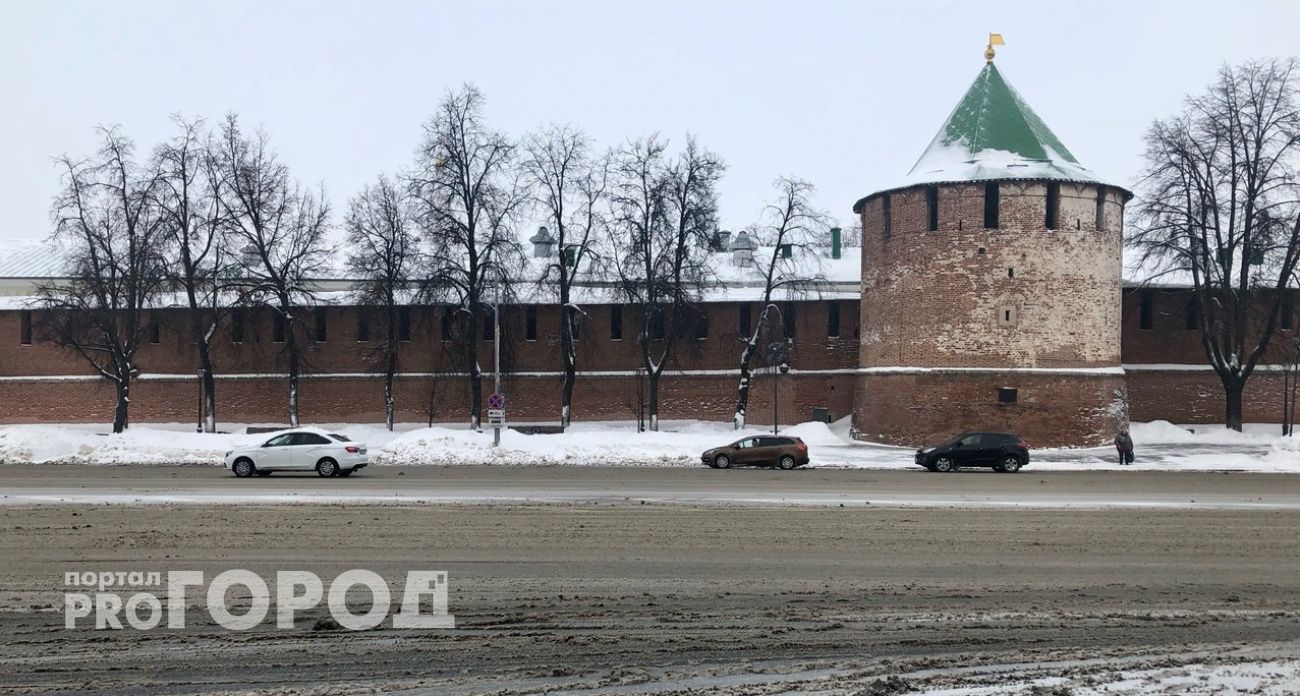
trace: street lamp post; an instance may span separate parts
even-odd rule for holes
[[[791,346],[791,340],[787,338],[782,341],[773,341],[768,344],[768,356],[772,365],[773,385],[773,412],[774,416],[773,435],[778,434],[779,422],[779,375],[789,371],[789,358]]]
[[[777,381],[781,375],[776,370],[776,361],[772,362],[772,435],[776,435],[776,429],[780,427],[781,421],[781,403],[780,390],[777,386]],[[781,343],[771,343],[775,346]]]
[[[768,343],[768,358],[773,370],[773,435],[778,434],[779,424],[779,387],[778,378],[780,373],[789,373],[789,361],[793,346],[791,337],[785,337],[780,341],[772,341]],[[764,311],[775,310],[781,322],[783,335],[784,333],[784,316],[779,306],[774,303],[769,303]]]

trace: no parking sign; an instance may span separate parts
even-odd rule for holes
[[[488,402],[489,418],[490,422],[495,424],[504,422],[506,398],[504,394],[500,393],[494,393],[489,396]]]

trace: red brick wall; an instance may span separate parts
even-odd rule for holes
[[[106,382],[83,379],[93,374],[80,358],[38,338],[34,345],[21,345],[19,311],[0,311],[0,378],[0,423],[111,421],[114,395]],[[327,307],[327,340],[307,343],[307,374],[302,387],[302,419],[310,422],[383,421],[382,383],[378,377],[329,377],[333,374],[371,373],[365,354],[381,337],[379,323],[372,323],[369,343],[356,342],[357,307]],[[214,343],[220,418],[228,422],[285,422],[288,391],[284,379],[254,377],[283,371],[269,312],[246,313],[244,343],[233,344],[228,326],[219,331]],[[502,358],[512,421],[557,421],[559,416],[560,361],[556,307],[537,307],[537,341],[526,341],[524,307],[503,308],[503,335],[511,338]],[[160,344],[144,346],[136,361],[146,376],[133,387],[131,416],[134,422],[185,422],[195,419],[197,407],[196,352],[186,336],[186,313],[180,310],[160,310]],[[796,370],[850,370],[857,365],[858,317],[857,301],[840,301],[840,336],[827,337],[827,300],[794,302],[795,344],[791,366]],[[611,340],[609,306],[588,305],[578,349],[579,371],[633,372],[641,365],[636,338],[641,322],[631,307],[624,307],[623,340]],[[738,374],[688,374],[663,377],[660,418],[732,419]],[[668,369],[730,373],[739,360],[739,303],[711,303],[708,338],[687,338],[677,347]],[[468,421],[468,386],[464,376],[446,375],[435,378],[416,376],[400,378],[395,389],[399,421],[428,421],[428,404],[435,404],[434,421]],[[852,407],[852,373],[824,375],[792,374],[781,377],[782,422],[807,421],[814,406],[827,406],[842,417]],[[628,419],[636,417],[636,378],[631,376],[579,376],[572,411],[575,419]],[[440,308],[414,308],[411,341],[401,346],[401,371],[415,373],[458,371],[450,353],[453,343],[441,341]],[[771,380],[765,373],[755,378],[750,411],[751,422],[771,421]],[[493,346],[476,330],[480,365],[490,370]],[[20,377],[80,376],[72,381],[22,381]],[[312,311],[304,310],[303,336],[314,333]],[[533,377],[511,376],[510,372],[544,372],[552,376]],[[757,322],[758,303],[750,303],[753,321]],[[491,377],[484,379],[485,393],[491,390]]]
[[[1200,371],[1156,372],[1132,370],[1126,376],[1129,387],[1131,418],[1136,421],[1166,420],[1178,424],[1224,423],[1226,403],[1223,387],[1217,376],[1209,370]],[[1275,371],[1257,371],[1249,379],[1243,395],[1243,418],[1245,422],[1264,423],[1280,423],[1282,418],[1283,380],[1282,373]]]
[[[794,301],[795,339],[792,367],[803,369],[839,369],[856,367],[859,313],[857,300],[834,300],[840,307],[840,336],[827,337],[828,301],[813,300]],[[577,365],[582,370],[632,370],[640,365],[637,337],[641,319],[632,307],[623,307],[623,340],[611,340],[609,305],[589,305],[581,323]],[[326,306],[327,338],[322,344],[307,340],[305,353],[310,371],[318,373],[354,373],[367,371],[366,354],[380,343],[381,334],[378,320],[372,320],[369,342],[357,342],[357,308],[350,306]],[[90,372],[80,357],[40,340],[40,316],[35,317],[37,340],[33,345],[20,345],[20,311],[0,310],[0,375],[82,375]],[[516,306],[502,309],[502,334],[508,344],[503,353],[503,368],[515,371],[557,371],[561,369],[557,307],[537,306],[537,341],[526,340],[524,307]],[[742,303],[712,303],[705,305],[709,318],[708,338],[700,340],[688,337],[675,346],[670,369],[735,369],[740,354],[739,319]],[[274,342],[270,311],[246,312],[244,342],[233,344],[228,321],[213,338],[214,362],[219,373],[268,373],[284,369],[279,354],[283,344]],[[185,310],[159,310],[160,344],[142,346],[135,360],[143,373],[190,374],[197,368],[196,352],[188,337]],[[412,311],[412,341],[402,343],[399,356],[403,371],[418,372],[458,370],[450,354],[455,342],[441,340],[441,307],[414,307]],[[483,338],[482,327],[475,327],[481,366],[491,366],[492,342]],[[303,309],[297,335],[308,339],[315,329],[311,309]],[[754,323],[757,319],[759,303],[748,303]]]
[[[1198,324],[1188,329],[1187,309],[1193,295],[1190,289],[1172,288],[1135,288],[1126,288],[1123,295],[1122,359],[1125,364],[1188,364],[1207,365],[1207,360]],[[1263,363],[1281,363],[1295,336],[1294,326],[1300,321],[1299,306],[1293,306],[1292,328],[1286,328],[1280,320]],[[1248,326],[1262,328],[1269,303],[1261,299],[1248,320]],[[1144,295],[1149,296],[1151,309],[1151,329],[1141,328],[1141,304]]]
[[[1103,445],[1111,441],[1122,422],[1125,379],[1120,375],[1090,376],[1054,376],[1039,374],[925,374],[864,375],[859,379],[853,425],[859,436],[868,440],[908,446],[933,444],[964,431],[1005,431],[1017,433],[1035,447]],[[1016,387],[1018,400],[1013,404],[998,403],[998,387]]]

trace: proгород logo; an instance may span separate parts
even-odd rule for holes
[[[274,591],[275,624],[278,629],[294,629],[296,613],[314,608],[324,600],[334,621],[342,628],[361,631],[379,626],[388,618],[394,597],[387,582],[376,572],[362,569],[346,570],[326,585],[314,572],[295,570],[278,571],[270,581],[248,570],[233,569],[217,574],[206,587],[206,606],[211,619],[228,630],[248,630],[268,620]],[[180,629],[186,626],[187,598],[198,596],[206,580],[202,571],[88,571],[64,573],[65,598],[64,605],[65,628],[124,629],[150,630],[165,624],[167,629]],[[454,628],[456,618],[448,612],[448,575],[446,571],[407,571],[398,611],[391,616],[392,629],[431,629]],[[371,596],[370,610],[355,614],[347,605],[347,593],[354,588],[366,588]],[[247,612],[233,613],[228,602],[232,589],[242,590],[249,598]]]

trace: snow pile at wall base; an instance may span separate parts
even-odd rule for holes
[[[1158,420],[1147,423],[1133,423],[1129,429],[1136,446],[1174,444],[1224,445],[1268,445],[1280,435],[1280,426],[1269,424],[1249,424],[1242,433],[1227,428],[1223,425],[1175,425],[1167,421]]]

